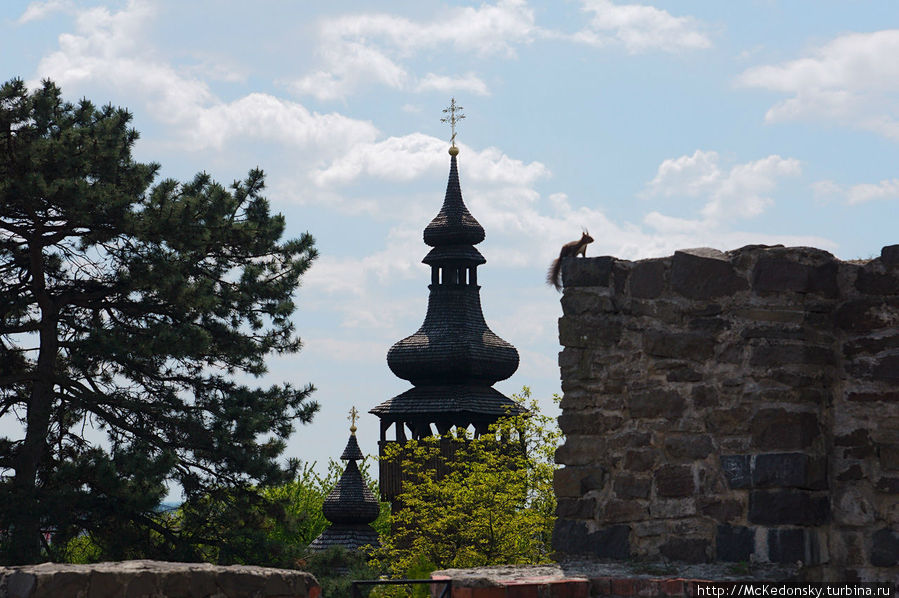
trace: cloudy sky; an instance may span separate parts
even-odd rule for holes
[[[458,131],[460,173],[465,203],[487,231],[479,277],[485,315],[493,331],[519,348],[522,366],[497,388],[509,395],[527,384],[547,407],[558,388],[557,294],[542,281],[560,246],[587,228],[596,240],[587,253],[633,259],[662,256],[684,247],[710,246],[725,250],[752,243],[814,245],[845,259],[872,257],[899,240],[899,9],[894,0],[741,0],[658,0],[633,3],[623,0],[305,2],[222,0],[39,1],[4,0],[0,5],[0,73],[34,84],[49,76],[68,96],[128,107],[142,136],[135,150],[139,160],[161,162],[163,176],[186,180],[201,169],[226,184],[258,165],[268,173],[268,198],[287,218],[289,234],[312,232],[322,255],[304,279],[295,320],[306,346],[299,355],[270,361],[270,381],[314,382],[322,408],[313,424],[298,429],[288,455],[319,463],[339,455],[347,436],[346,412],[354,405],[362,412],[409,387],[386,368],[388,346],[419,328],[425,312],[429,278],[421,232],[441,206],[446,183],[449,130],[439,121],[452,95],[467,114]],[[365,414],[358,435],[365,451],[376,452],[377,419]]]

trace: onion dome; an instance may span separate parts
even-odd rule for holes
[[[380,505],[365,482],[355,461],[364,458],[355,436],[356,427],[354,422],[349,440],[340,458],[348,463],[334,488],[325,499],[322,510],[324,517],[333,524],[308,545],[310,550],[322,550],[338,544],[352,551],[367,545],[375,546],[379,544],[378,535],[369,524],[377,518],[380,512]],[[355,421],[355,407],[351,413]]]

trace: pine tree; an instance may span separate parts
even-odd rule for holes
[[[313,386],[256,388],[235,382],[234,374],[261,375],[267,354],[297,352],[301,346],[290,319],[299,280],[317,254],[310,234],[283,241],[284,218],[270,213],[260,169],[225,189],[204,173],[183,184],[167,179],[154,184],[159,165],[134,162],[130,151],[138,137],[127,110],[110,106],[98,108],[86,99],[74,104],[63,101],[60,89],[49,81],[30,93],[20,79],[0,87],[0,415],[19,419],[22,438],[0,438],[0,527],[5,561],[22,564],[53,556],[67,539],[88,532],[114,555],[196,558],[196,544],[228,544],[232,537],[200,536],[182,519],[157,513],[168,482],[181,485],[188,505],[224,495],[243,505],[261,498],[258,487],[287,482],[295,472],[278,461],[296,421],[308,423],[318,406],[308,398]],[[94,429],[105,432],[105,441],[96,442]]]

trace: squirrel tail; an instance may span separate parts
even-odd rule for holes
[[[552,263],[548,271],[546,280],[547,284],[554,286],[556,290],[561,292],[561,283],[560,279],[561,273],[561,263],[560,258],[556,258]]]

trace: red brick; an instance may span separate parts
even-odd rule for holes
[[[510,584],[506,586],[506,598],[540,598],[538,583],[524,583],[522,584]]]
[[[472,588],[471,598],[506,598],[506,587],[488,587],[486,588]]]
[[[685,592],[687,596],[697,596],[697,586],[704,586],[710,582],[706,580],[689,579],[684,581]],[[703,596],[706,594],[704,592]]]
[[[321,587],[319,586],[314,586],[309,589],[309,598],[320,598],[321,596]]]
[[[634,580],[629,578],[615,578],[611,580],[611,595],[616,596],[633,596],[635,593]]]
[[[679,578],[680,579],[671,579],[661,580],[660,585],[660,591],[663,596],[684,596],[685,594],[684,580]]]
[[[589,598],[589,582],[586,580],[563,580],[554,582],[549,585],[551,598]]]
[[[454,587],[452,590],[452,598],[473,598],[473,588],[468,588]]]
[[[594,595],[607,596],[611,594],[611,577],[597,577],[590,580],[591,590]]]
[[[635,593],[636,595],[642,597],[655,597],[660,595],[658,580],[644,579],[634,579]]]

